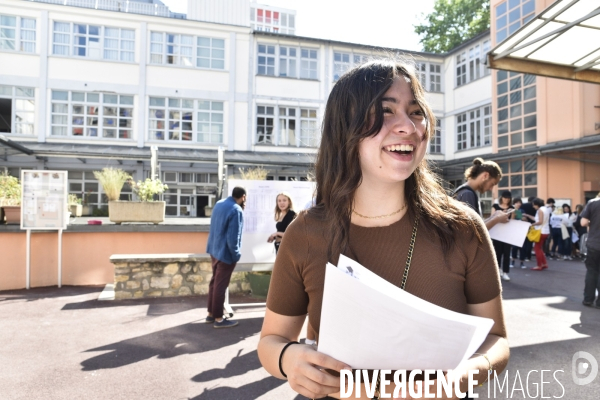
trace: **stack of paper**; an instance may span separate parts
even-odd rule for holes
[[[469,358],[482,344],[493,325],[493,320],[453,312],[423,300],[386,281],[353,260],[341,255],[338,267],[327,264],[321,316],[318,350],[357,369],[388,369],[392,370],[435,369],[454,369],[463,361]]]

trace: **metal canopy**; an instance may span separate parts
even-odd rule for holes
[[[596,0],[558,0],[553,4],[543,11],[512,35],[492,49],[488,54],[488,64],[491,68],[585,82],[600,83],[600,2]]]

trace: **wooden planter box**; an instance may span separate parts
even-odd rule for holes
[[[21,206],[3,206],[2,208],[5,216],[6,224],[14,224],[19,225],[21,221]]]
[[[123,222],[145,222],[157,224],[164,221],[165,217],[165,210],[166,204],[164,201],[144,202],[122,201],[109,201],[108,207],[109,213],[109,220],[117,224],[121,224]]]

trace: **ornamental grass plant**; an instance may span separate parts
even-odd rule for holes
[[[147,178],[146,180],[136,182],[130,179],[128,182],[132,188],[133,192],[135,193],[142,202],[154,201],[154,195],[161,194],[169,187],[164,184],[158,179],[154,180]]]
[[[109,201],[115,201],[119,200],[121,191],[126,182],[132,179],[131,175],[130,175],[121,169],[112,168],[112,167],[102,168],[102,171],[94,171],[94,175],[101,184],[104,191]]]
[[[266,180],[267,177],[270,171],[265,169],[261,166],[255,167],[250,167],[246,169],[242,168],[239,168],[240,175],[242,180]]]

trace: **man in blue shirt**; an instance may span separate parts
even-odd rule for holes
[[[210,228],[207,246],[207,251],[211,256],[213,274],[209,285],[208,304],[208,315],[205,323],[213,323],[213,328],[228,328],[238,325],[238,322],[222,318],[226,290],[229,284],[232,273],[241,256],[241,241],[243,226],[243,211],[246,200],[246,190],[241,187],[235,187],[232,192],[232,196],[217,202],[213,209],[211,216]]]

